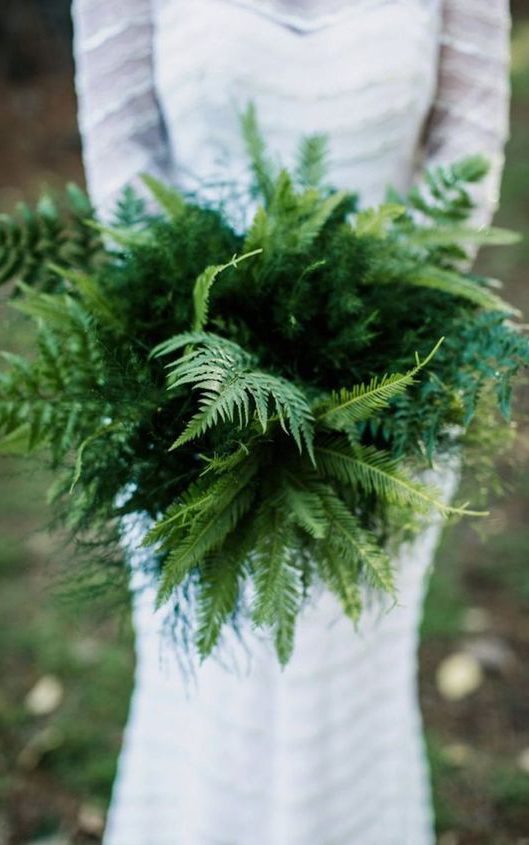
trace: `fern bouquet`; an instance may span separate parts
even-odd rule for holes
[[[516,325],[516,312],[499,297],[495,281],[464,271],[468,245],[510,243],[515,237],[502,229],[474,230],[467,224],[473,206],[468,186],[484,177],[487,163],[476,157],[428,173],[424,186],[375,208],[359,209],[355,196],[324,185],[324,140],[316,136],[302,141],[296,173],[276,169],[269,161],[251,108],[243,121],[258,208],[245,232],[234,230],[223,207],[187,197],[145,175],[144,180],[160,210],[151,212],[130,188],[122,195],[112,227],[98,224],[83,193],[72,187],[61,204],[46,198],[33,210],[25,206],[0,221],[0,279],[17,282],[10,304],[35,322],[35,354],[27,357],[4,353],[0,382],[0,451],[30,453],[42,449],[57,473],[51,497],[61,519],[77,537],[104,536],[116,544],[120,520],[127,512],[148,514],[151,526],[145,537],[159,579],[159,601],[192,596],[194,643],[202,659],[215,649],[224,626],[247,612],[255,626],[270,630],[280,662],[287,663],[293,647],[296,618],[316,582],[323,582],[338,596],[347,615],[357,620],[366,588],[394,592],[391,546],[436,510],[444,515],[469,513],[467,506],[447,506],[436,491],[417,480],[422,470],[457,449],[470,426],[479,445],[508,418],[513,378],[529,361],[529,343]],[[251,581],[251,607],[241,599]]]

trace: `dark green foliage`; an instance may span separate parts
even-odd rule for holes
[[[93,210],[85,193],[74,184],[69,184],[66,190],[63,201],[59,204],[49,195],[44,195],[34,210],[24,203],[19,204],[15,216],[0,215],[0,285],[15,278],[46,290],[55,289],[60,281],[49,265],[55,263],[65,267],[89,269],[94,265],[102,251],[101,240],[98,233],[86,224],[93,216]]]
[[[160,603],[184,590],[196,610],[196,647],[203,658],[215,648],[224,624],[237,624],[249,579],[253,585],[249,613],[255,625],[269,627],[283,664],[292,651],[296,617],[315,578],[325,580],[354,620],[360,612],[364,587],[393,593],[393,574],[384,539],[435,508],[445,515],[469,511],[441,503],[437,493],[409,475],[452,449],[493,387],[501,413],[508,416],[512,379],[529,358],[529,344],[507,318],[513,310],[499,298],[490,281],[461,272],[458,263],[467,242],[510,242],[513,236],[499,230],[474,233],[465,222],[472,207],[466,185],[484,174],[484,162],[475,158],[428,175],[426,190],[356,214],[356,198],[324,187],[325,145],[320,137],[303,141],[296,178],[271,166],[252,109],[243,125],[256,182],[252,193],[263,201],[245,235],[235,232],[219,209],[206,208],[148,177],[144,180],[164,213],[151,215],[129,189],[117,209],[114,228],[99,228],[116,246],[103,254],[77,250],[78,233],[59,237],[61,251],[20,249],[24,280],[43,284],[48,293],[22,285],[15,306],[38,321],[36,356],[30,361],[8,355],[0,383],[0,449],[15,452],[47,447],[58,476],[53,495],[59,514],[77,536],[103,534],[126,512],[143,512],[152,520],[144,543],[151,545],[159,571]],[[58,233],[71,232],[68,213],[54,224]],[[81,228],[88,244],[99,230],[88,224]],[[8,250],[3,249],[0,264],[8,264]]]

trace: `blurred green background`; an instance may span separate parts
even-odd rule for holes
[[[100,842],[131,687],[133,663],[132,640],[124,591],[119,587],[96,603],[72,591],[67,575],[75,553],[46,532],[45,475],[37,466],[1,460],[0,469],[0,845],[77,845]],[[517,401],[519,421],[515,445],[497,465],[505,490],[492,501],[491,516],[484,524],[462,523],[446,530],[427,598],[420,659],[421,694],[433,778],[439,845],[529,845],[529,478],[529,387],[521,387]],[[3,0],[0,28],[0,211],[11,209],[17,200],[36,198],[43,186],[60,187],[66,179],[82,180],[72,78],[68,0]],[[526,239],[516,248],[481,254],[480,264],[505,281],[508,297],[529,316],[529,9],[526,0],[514,4],[512,137],[508,149],[499,223],[523,231]],[[22,326],[0,301],[1,345],[13,347],[24,343]],[[471,495],[476,479],[464,479]]]

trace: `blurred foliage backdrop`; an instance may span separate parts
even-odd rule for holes
[[[5,459],[0,462],[0,845],[77,845],[100,842],[132,681],[133,654],[126,595],[120,586],[94,604],[73,590],[68,574],[75,564],[75,551],[46,532],[45,474],[33,464],[21,465]],[[483,525],[463,523],[446,530],[427,598],[420,659],[421,692],[433,778],[439,845],[529,845],[529,473],[529,388],[523,387],[518,398],[519,422],[515,446],[497,465],[505,489],[493,502],[491,518]],[[11,209],[19,199],[35,199],[43,186],[60,187],[66,179],[82,180],[73,88],[68,0],[3,0],[0,34],[0,211]],[[525,0],[513,4],[513,124],[499,222],[524,232],[525,240],[518,247],[480,256],[480,264],[507,281],[508,297],[529,316],[529,11]],[[1,347],[24,345],[24,325],[0,303]],[[477,479],[466,478],[464,482],[472,495]]]

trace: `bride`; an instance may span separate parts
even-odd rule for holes
[[[253,100],[269,147],[288,167],[302,135],[325,132],[329,140],[329,182],[359,192],[363,204],[380,202],[388,185],[405,190],[428,166],[483,152],[493,164],[487,181],[476,190],[476,223],[487,223],[495,207],[507,128],[509,0],[107,0],[74,0],[75,45],[81,128],[88,185],[95,205],[107,215],[123,187],[145,171],[191,190],[222,179],[244,184],[249,178],[239,130],[239,114]],[[198,670],[195,685],[184,680],[174,656],[175,645],[161,636],[166,611],[154,612],[154,587],[142,577],[138,551],[131,554],[137,658],[136,681],[107,827],[105,845],[423,845],[434,837],[417,700],[416,650],[425,574],[432,560],[440,526],[434,524],[412,544],[402,548],[396,561],[399,605],[385,614],[371,607],[356,631],[326,590],[302,614],[292,661],[282,672],[270,647],[256,640],[246,671],[230,671],[213,657]],[[438,472],[447,498],[453,491],[455,474]],[[127,545],[134,550],[134,529],[128,527]]]

